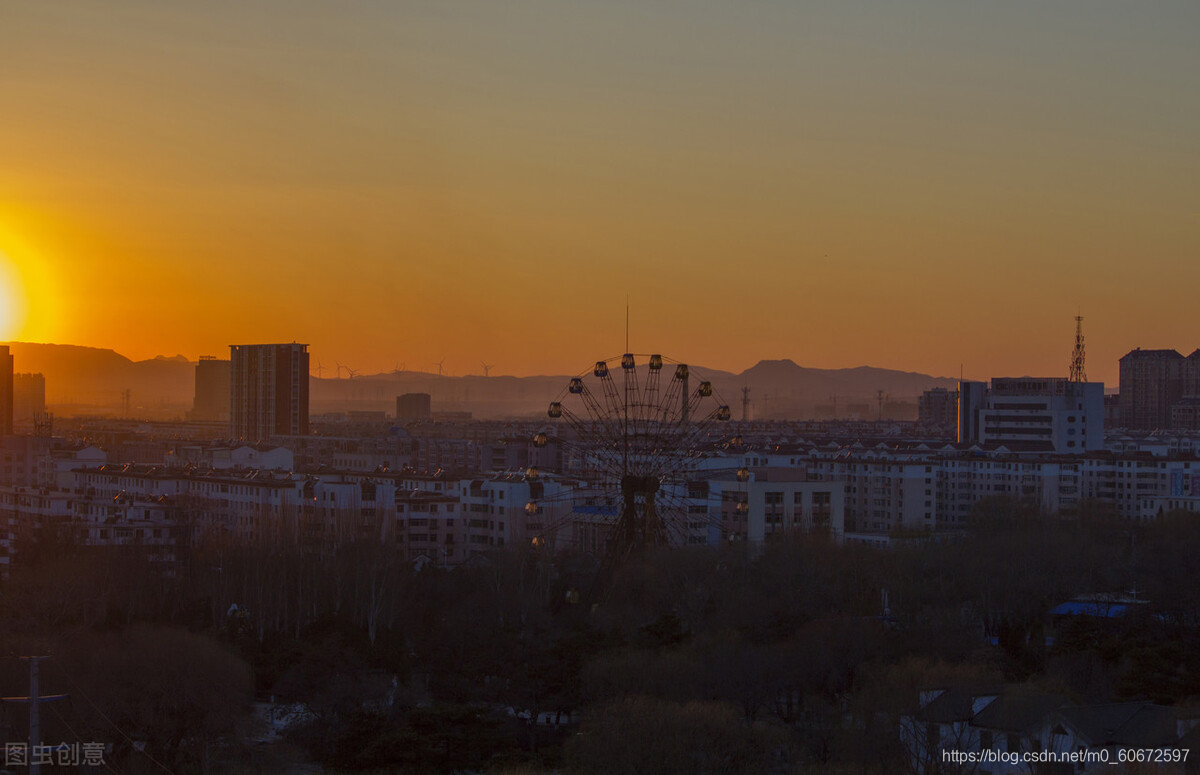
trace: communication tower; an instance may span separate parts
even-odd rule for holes
[[[1085,369],[1085,357],[1084,336],[1082,330],[1082,316],[1075,316],[1076,326],[1075,343],[1071,361],[1069,375],[1069,382],[1082,383],[1087,381]]]

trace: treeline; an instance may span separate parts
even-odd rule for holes
[[[1177,705],[1200,697],[1200,521],[1180,513],[1143,526],[1120,522],[1104,509],[1086,507],[1070,519],[1039,514],[1030,504],[996,498],[980,503],[964,536],[940,542],[916,541],[884,551],[807,538],[768,544],[752,554],[743,546],[654,552],[607,571],[590,558],[519,549],[491,554],[455,570],[415,569],[389,548],[367,543],[324,548],[204,546],[181,558],[173,578],[133,551],[92,550],[44,541],[22,547],[0,599],[3,646],[6,654],[52,653],[41,690],[70,692],[73,698],[46,716],[47,740],[90,739],[109,741],[125,772],[160,764],[174,771],[271,771],[248,713],[251,696],[304,705],[310,715],[291,732],[291,743],[335,771],[804,772],[896,772],[905,766],[897,726],[925,686],[987,682],[1026,682],[1085,701],[1144,698]],[[1081,594],[1128,594],[1146,601],[1121,618],[1050,621],[1052,607]],[[0,669],[5,694],[24,694],[28,666],[9,658]],[[5,710],[10,739],[20,739],[23,710]],[[535,713],[556,714],[560,726],[532,723]]]

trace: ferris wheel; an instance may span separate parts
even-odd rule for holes
[[[618,359],[598,360],[591,370],[573,378],[546,411],[561,447],[563,475],[575,476],[580,485],[570,492],[571,509],[559,512],[558,527],[568,522],[578,531],[603,536],[591,546],[615,559],[644,547],[707,542],[710,524],[706,484],[697,477],[705,459],[729,444],[720,430],[731,418],[730,406],[722,403],[711,382],[694,373],[690,366],[653,354],[626,353]],[[526,510],[530,514],[541,513],[548,504],[531,501]],[[543,431],[534,436],[535,447],[545,447],[550,435]]]

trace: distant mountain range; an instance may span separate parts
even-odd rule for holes
[[[742,414],[742,387],[750,388],[750,416],[755,419],[792,419],[854,416],[875,418],[882,404],[884,415],[904,420],[915,417],[917,396],[933,387],[956,388],[956,379],[865,366],[847,369],[809,369],[786,359],[763,361],[738,374],[695,366],[693,372],[710,380],[738,419]],[[123,409],[123,391],[130,391],[131,414],[148,419],[180,418],[193,404],[195,363],[179,355],[134,362],[112,350],[70,345],[9,342],[17,372],[41,372],[46,378],[47,404],[58,414],[118,414]],[[474,376],[452,377],[422,372],[405,371],[358,376],[352,379],[314,378],[310,381],[312,413],[357,410],[394,412],[396,395],[420,391],[431,394],[434,411],[467,411],[480,418],[540,416],[548,403],[565,390],[570,376]]]
[[[112,350],[72,345],[8,342],[14,361],[15,372],[41,372],[46,378],[46,399],[52,410],[62,414],[85,413],[108,413],[123,406],[122,392],[129,389],[131,407],[141,408],[143,416],[177,416],[191,407],[194,391],[194,363],[181,356],[158,358],[136,362]]]

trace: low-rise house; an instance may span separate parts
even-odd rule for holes
[[[901,719],[900,735],[912,768],[918,772],[964,772],[992,775],[1035,772],[1062,773],[1106,772],[1134,750],[1182,750],[1196,735],[1196,713],[1145,701],[1078,705],[1064,696],[1020,686],[934,689],[922,692],[918,711]]]

